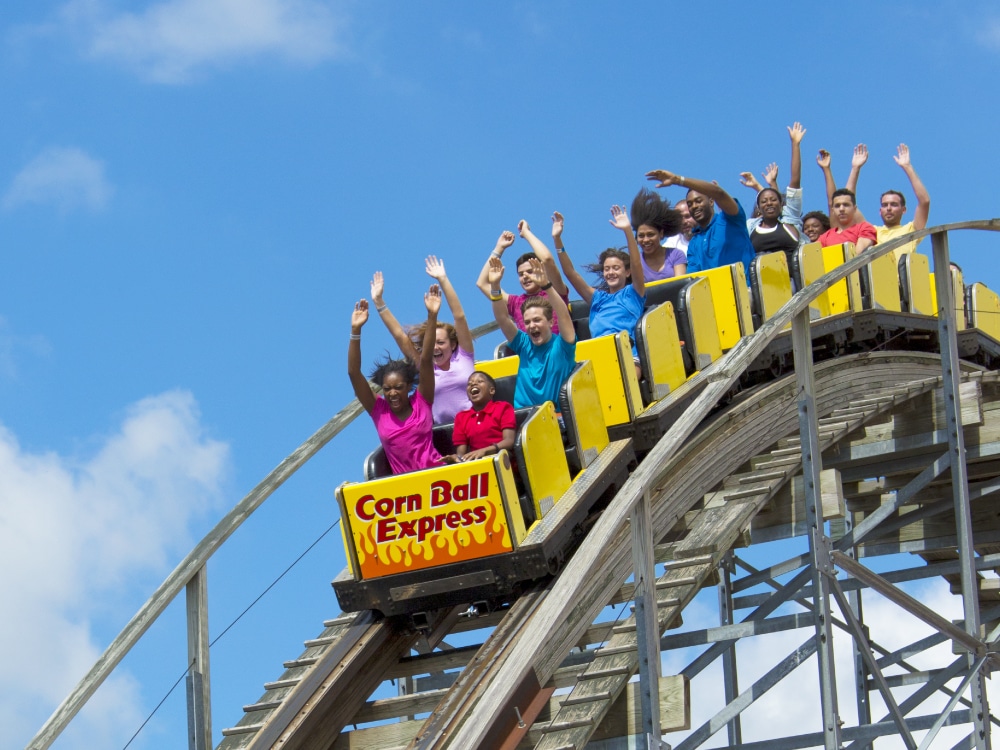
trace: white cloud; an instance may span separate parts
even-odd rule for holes
[[[151,81],[169,84],[184,83],[203,70],[229,67],[243,59],[271,56],[296,64],[313,65],[337,54],[342,50],[337,36],[338,22],[329,5],[321,0],[168,0],[151,5],[141,12],[111,13],[100,0],[72,0],[62,7],[60,15],[66,28],[76,33],[83,29],[88,54],[97,59],[105,59],[122,64]]]
[[[65,212],[79,208],[96,211],[104,208],[114,191],[106,178],[104,164],[79,148],[71,147],[51,147],[42,152],[28,163],[13,179],[3,197],[2,204],[6,210],[29,204],[55,205],[60,211]]]
[[[185,392],[170,392],[132,404],[116,432],[104,438],[94,454],[83,459],[22,450],[15,436],[0,424],[0,571],[0,596],[6,615],[0,622],[0,747],[23,747],[107,646],[93,635],[94,624],[109,611],[126,618],[147,593],[128,589],[140,578],[162,577],[190,546],[189,522],[218,504],[228,467],[228,446],[203,435],[194,398]],[[79,718],[83,724],[72,733],[81,737],[79,747],[122,746],[146,712],[132,678],[126,672],[110,679]]]

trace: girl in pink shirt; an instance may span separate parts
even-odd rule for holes
[[[432,336],[435,394],[432,413],[434,425],[451,423],[458,412],[471,407],[466,392],[466,383],[474,368],[473,338],[460,300],[446,274],[443,261],[432,255],[425,259],[426,273],[436,280],[454,317],[454,325],[438,322],[430,329],[435,332]],[[371,283],[371,295],[377,312],[406,358],[414,362],[418,359],[425,336],[427,324],[422,324],[406,331],[383,302],[384,280],[381,272],[376,272]]]
[[[353,309],[348,357],[348,374],[358,400],[373,420],[388,461],[394,474],[420,470],[443,464],[441,456],[433,446],[431,409],[434,399],[433,357],[437,315],[441,302],[441,289],[433,284],[425,295],[425,303],[428,313],[425,336],[420,359],[416,365],[407,360],[388,360],[377,364],[370,377],[371,383],[381,387],[383,393],[376,396],[361,371],[361,331],[369,316],[367,300],[359,300]]]

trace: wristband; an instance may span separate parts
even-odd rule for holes
[[[551,281],[544,285],[541,285],[539,288],[544,291],[550,289],[553,285]]]
[[[383,304],[380,306],[376,305],[376,310],[379,314],[387,309],[387,304]]]
[[[360,341],[361,339],[361,335],[360,333],[356,334],[352,333],[351,335],[350,333],[350,340],[353,341]]]
[[[495,250],[492,250],[490,254],[492,257],[501,258],[501,254],[499,253]]]
[[[680,175],[677,179],[677,183],[682,186],[686,178]]]

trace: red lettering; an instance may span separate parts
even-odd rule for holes
[[[454,488],[453,499],[456,502],[462,502],[469,499],[469,484],[462,484]]]
[[[406,497],[406,512],[409,513],[419,512],[421,510],[422,502],[422,498],[420,494],[412,494]]]
[[[383,518],[386,518],[392,515],[394,506],[393,500],[389,498],[382,498],[375,502],[375,510],[376,514]]]
[[[465,526],[474,525],[474,520],[472,516],[472,509],[466,508],[461,511],[461,514],[463,522],[462,525]]]
[[[460,513],[457,511],[452,511],[447,514],[445,523],[449,528],[454,529],[458,528],[460,524]]]
[[[472,511],[476,519],[476,523],[481,524],[485,523],[487,518],[485,506],[478,506]]]
[[[369,513],[364,509],[365,504],[374,500],[373,496],[369,494],[362,497],[357,501],[355,508],[355,515],[360,519],[366,522],[372,521],[375,517],[374,514]]]
[[[488,496],[489,492],[489,472],[485,472],[480,474],[480,488],[477,496],[482,497]]]
[[[437,507],[448,504],[451,500],[451,484],[445,480],[439,480],[431,483],[431,507]]]
[[[394,532],[396,525],[394,519],[387,518],[379,521],[377,525],[376,539],[377,543],[383,543],[393,541],[396,537]]]
[[[399,534],[398,538],[411,537],[416,536],[416,532],[414,526],[416,519],[407,521],[405,520],[399,520]]]
[[[425,538],[427,534],[434,530],[435,524],[435,518],[428,516],[418,519],[418,542],[422,542]]]

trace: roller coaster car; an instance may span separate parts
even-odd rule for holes
[[[635,457],[630,439],[610,442],[601,414],[593,366],[588,362],[578,365],[559,393],[565,433],[551,402],[521,412],[513,459],[506,450],[492,457],[396,476],[381,476],[359,484],[345,483],[336,489],[349,570],[332,582],[340,605],[345,612],[372,609],[387,616],[408,615],[419,626],[420,612],[439,607],[481,602],[496,606],[516,592],[521,584],[556,572],[583,535],[591,512],[606,503],[624,482]],[[366,475],[378,475],[385,467],[379,449],[366,460]],[[450,426],[436,427],[436,442],[450,435]]]

